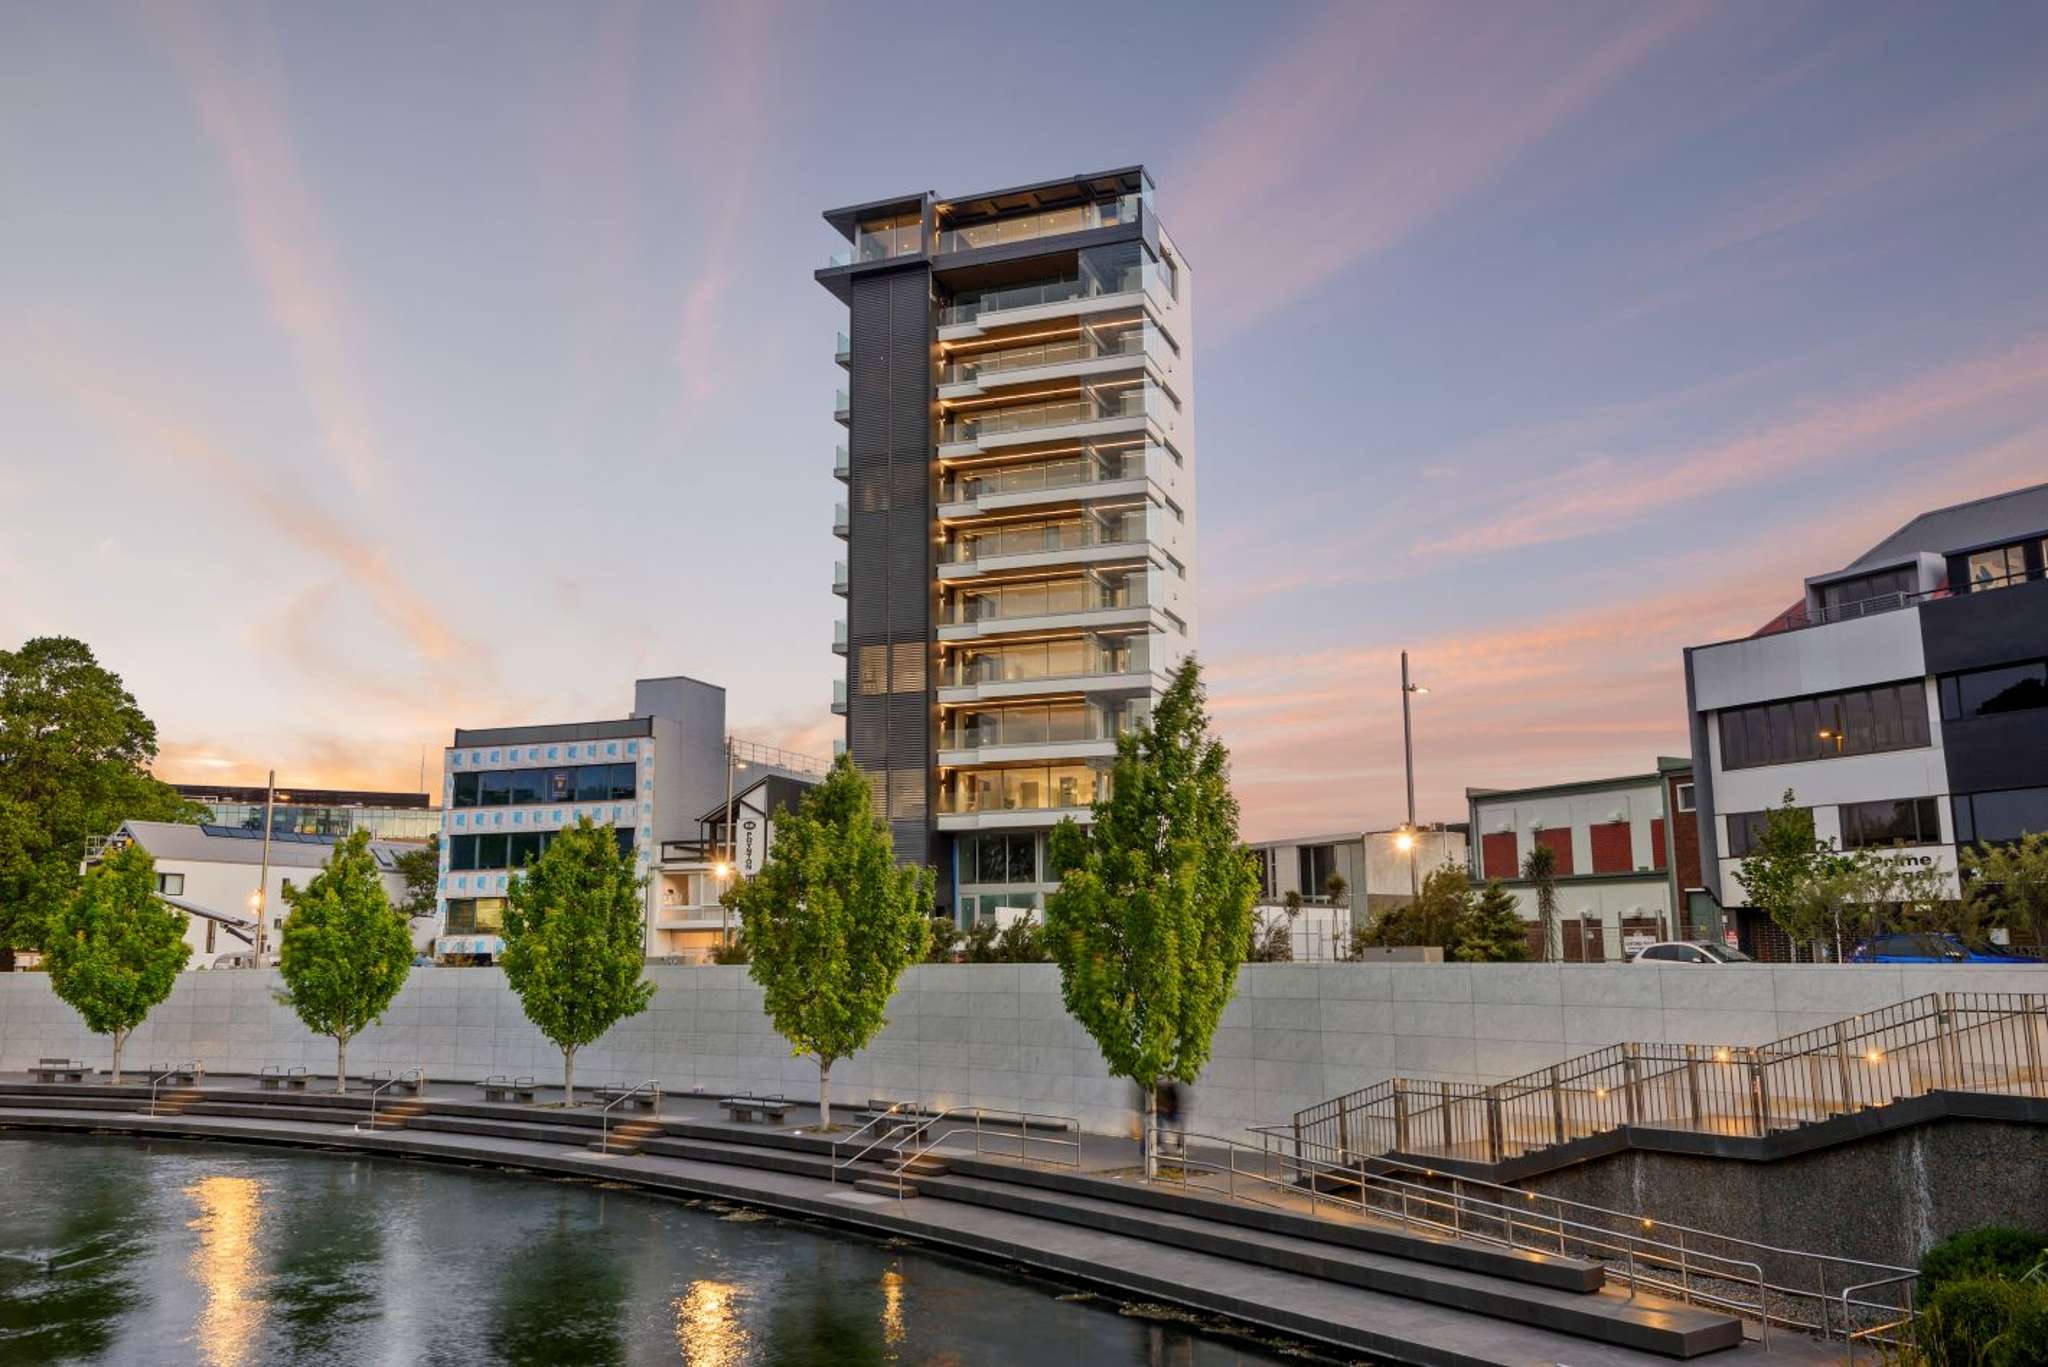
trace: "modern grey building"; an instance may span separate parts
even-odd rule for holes
[[[1688,649],[1685,655],[1702,878],[1708,895],[1721,907],[1744,909],[1739,863],[1786,790],[1813,813],[1816,837],[1955,875],[1958,845],[1999,842],[2048,829],[2048,483],[1924,513],[1839,570],[1809,578],[1799,601],[1748,638]],[[1764,918],[1743,910],[1737,916],[1745,948],[1776,956],[1790,951]]]
[[[1158,219],[1146,170],[1137,166],[963,196],[907,195],[831,210],[824,217],[850,245],[815,277],[850,309],[837,354],[850,379],[835,408],[847,432],[834,472],[850,486],[834,525],[849,545],[834,586],[848,603],[834,646],[848,661],[833,706],[847,717],[847,742],[892,827],[898,856],[937,868],[941,903],[963,920],[1040,902],[1049,886],[1044,833],[1063,816],[1083,818],[1105,787],[1117,735],[1146,716],[1170,671],[1195,646],[1195,511],[1191,273]]]
[[[660,843],[697,835],[701,815],[726,797],[725,689],[685,676],[636,680],[633,711],[628,717],[577,722],[456,730],[444,758],[441,909],[442,923],[435,956],[445,962],[491,962],[500,951],[506,892],[519,870],[537,859],[557,832],[586,818],[610,829],[641,872],[649,875],[650,923],[658,913],[655,870]]]

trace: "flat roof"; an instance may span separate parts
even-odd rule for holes
[[[822,217],[848,240],[853,240],[858,223],[863,219],[922,210],[925,204],[934,203],[940,210],[961,213],[1009,212],[1059,204],[1104,193],[1133,193],[1154,181],[1142,163],[1129,166],[1057,178],[991,191],[985,191],[941,199],[932,191],[894,196],[826,210]]]
[[[1598,779],[1582,780],[1510,789],[1466,788],[1467,801],[1475,802],[1531,797],[1595,792],[1627,786],[1661,785],[1666,775],[1662,769],[1667,757],[1659,757],[1660,770]]]
[[[431,807],[431,795],[420,792],[390,792],[366,790],[340,790],[279,785],[274,791],[277,805],[427,809]],[[171,785],[180,795],[194,801],[264,803],[267,793],[265,786],[180,783]]]
[[[502,746],[537,743],[647,737],[653,734],[653,716],[641,716],[609,720],[473,729],[456,729],[450,749],[497,745]]]

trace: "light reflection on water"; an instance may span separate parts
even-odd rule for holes
[[[257,1234],[262,1218],[259,1202],[263,1189],[260,1183],[247,1177],[208,1176],[182,1189],[199,1213],[186,1225],[199,1239],[189,1258],[191,1274],[205,1297],[198,1319],[198,1339],[205,1361],[213,1367],[239,1367],[249,1360],[248,1352],[264,1317],[265,1303],[259,1293],[262,1275],[257,1259]]]
[[[579,1184],[355,1157],[118,1140],[0,1138],[0,1362],[202,1363],[215,1367],[278,1363],[682,1363],[702,1367],[904,1363],[916,1367],[1047,1361],[1063,1367],[1249,1367],[1282,1359],[1055,1296],[1013,1275],[775,1221],[725,1218],[719,1210]]]

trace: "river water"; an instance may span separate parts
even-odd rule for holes
[[[708,1367],[766,1364],[920,1364],[1047,1363],[1062,1367],[1234,1367],[1302,1360],[1141,1316],[1014,1272],[718,1207],[573,1182],[354,1156],[168,1142],[0,1137],[0,1363],[91,1362],[164,1364],[685,1363]]]

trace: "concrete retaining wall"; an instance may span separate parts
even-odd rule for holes
[[[2048,967],[1751,966],[1263,964],[1245,966],[1194,1096],[1194,1128],[1225,1136],[1399,1072],[1412,1077],[1492,1082],[1621,1041],[1754,1045],[1928,991],[2048,991]],[[869,1050],[834,1067],[835,1098],[883,1096],[942,1104],[979,1104],[1073,1116],[1096,1133],[1132,1132],[1134,1089],[1109,1076],[1089,1037],[1065,1015],[1053,965],[915,966],[904,975],[885,1030]],[[815,1092],[815,1064],[789,1056],[744,968],[650,966],[658,991],[651,1008],[578,1054],[579,1083],[659,1078],[668,1090]],[[415,968],[384,1021],[350,1046],[351,1070],[423,1066],[433,1078],[466,1080],[503,1072],[559,1078],[559,1056],[533,1028],[495,968]],[[274,971],[188,973],[129,1044],[133,1065],[200,1058],[212,1072],[252,1072],[269,1063],[332,1071],[333,1049],[274,1001]],[[0,975],[0,1071],[20,1071],[44,1055],[108,1061],[109,1042],[89,1034],[40,974]]]

